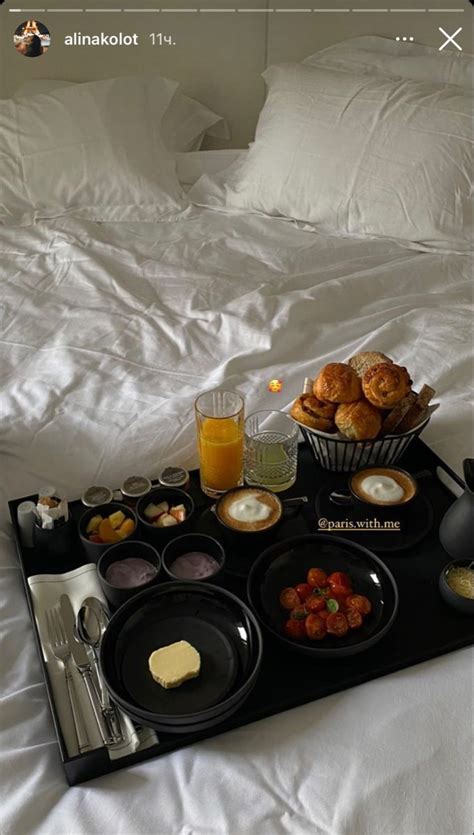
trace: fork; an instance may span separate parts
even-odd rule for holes
[[[74,724],[77,746],[80,753],[91,749],[84,720],[75,688],[70,665],[71,654],[62,622],[59,613],[54,607],[46,611],[46,617],[49,643],[52,651],[56,659],[62,662],[65,676],[70,706]]]

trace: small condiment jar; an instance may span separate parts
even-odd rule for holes
[[[149,493],[152,487],[152,483],[147,477],[141,476],[130,476],[123,482],[120,489],[122,493],[124,502],[131,507],[135,507],[135,506],[139,499]]]
[[[90,508],[111,502],[113,498],[113,492],[108,486],[90,486],[84,493],[81,499],[82,504],[86,507]]]
[[[184,490],[187,490],[190,484],[190,476],[188,471],[180,467],[173,467],[169,466],[162,470],[158,477],[159,483],[164,487],[180,488]]]

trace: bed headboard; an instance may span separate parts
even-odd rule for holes
[[[41,4],[29,1],[28,12],[9,12],[7,4],[0,7],[0,96],[9,97],[24,81],[39,78],[83,81],[156,70],[181,82],[184,90],[227,118],[233,134],[230,141],[211,140],[210,147],[245,147],[253,137],[258,114],[264,101],[265,89],[260,75],[268,64],[285,61],[299,60],[321,48],[357,35],[376,34],[391,37],[410,35],[418,42],[436,45],[440,43],[439,24],[451,32],[463,24],[466,34],[470,24],[470,8],[466,0],[429,0],[430,9],[465,9],[465,12],[417,12],[398,14],[393,8],[413,9],[428,6],[424,1],[391,0],[387,6],[392,11],[364,12],[360,8],[379,8],[386,4],[380,0],[309,0],[162,0],[159,11],[123,11],[114,13],[95,11],[106,8],[155,9],[154,0],[123,0],[122,4],[108,0],[49,0],[46,10],[33,13],[32,8]],[[32,16],[48,25],[52,37],[51,49],[44,56],[33,60],[16,54],[12,45],[13,30],[22,22]],[[140,47],[72,48],[64,45],[64,36],[75,31],[91,35],[99,32],[139,34]],[[172,35],[177,46],[153,46],[148,36],[152,32]],[[89,9],[80,13],[54,12],[68,7]],[[335,11],[347,7],[360,9],[351,13]],[[311,12],[294,11],[309,7]],[[405,33],[408,19],[411,31]],[[194,7],[201,11],[182,11]],[[315,8],[333,10],[316,12]]]

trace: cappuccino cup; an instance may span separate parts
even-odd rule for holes
[[[352,497],[365,504],[384,508],[391,507],[404,507],[414,499],[418,491],[418,486],[414,477],[406,471],[396,467],[369,467],[358,471],[352,475],[349,481],[349,487]]]
[[[266,487],[242,486],[230,490],[221,496],[214,507],[214,511],[220,525],[229,533],[260,539],[277,528],[286,512],[294,508],[298,513],[298,508],[308,503],[308,497],[304,496],[282,499]]]
[[[220,524],[234,533],[241,534],[253,534],[266,533],[276,527],[280,521],[283,514],[283,505],[278,496],[268,489],[261,487],[247,487],[243,486],[230,490],[220,497],[215,507],[215,514]]]
[[[373,515],[378,513],[384,516],[395,516],[403,512],[418,494],[418,485],[416,479],[408,472],[400,468],[392,466],[366,467],[352,474],[348,483],[349,490],[345,492],[334,491],[330,496],[330,501],[337,505],[352,506],[356,515]]]

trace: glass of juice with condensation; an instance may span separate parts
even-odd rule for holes
[[[217,498],[226,491],[243,484],[243,448],[244,426],[244,398],[237,392],[222,390],[213,390],[202,394],[195,400],[195,409],[200,467],[201,488],[209,497]]]

